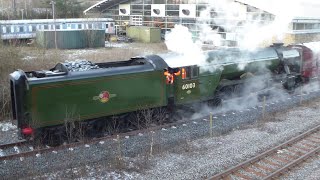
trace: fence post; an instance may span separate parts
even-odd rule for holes
[[[211,112],[210,113],[210,137],[214,136],[213,135],[213,116]]]
[[[266,100],[266,96],[264,96],[263,99],[263,107],[262,116],[264,120],[265,117],[265,112]]]
[[[154,155],[153,154],[153,149],[154,139],[153,135],[154,133],[155,132],[151,131],[151,138],[150,151],[150,156]]]
[[[118,156],[120,156],[118,158],[120,163],[120,159],[121,161],[122,159],[121,155],[122,157],[121,150],[121,146],[120,137],[121,136],[117,135],[118,149],[118,154],[119,152]]]
[[[302,86],[301,84],[300,91],[300,106],[302,103]]]

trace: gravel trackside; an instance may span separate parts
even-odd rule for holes
[[[128,137],[124,137],[121,141],[121,157],[117,151],[118,146],[116,140],[111,140],[114,142],[105,142],[81,148],[73,149],[32,158],[32,160],[25,161],[10,162],[0,165],[8,168],[4,171],[0,172],[7,175],[19,166],[20,171],[23,171],[23,165],[17,165],[17,163],[32,163],[26,173],[34,172],[33,167],[40,170],[33,176],[28,176],[37,179],[62,179],[66,178],[97,179],[144,179],[148,180],[153,179],[205,179],[229,167],[237,164],[251,157],[293,137],[315,126],[320,124],[320,104],[319,93],[315,92],[305,96],[304,99],[313,99],[313,100],[297,106],[300,98],[296,96],[279,101],[268,102],[267,109],[269,113],[267,117],[261,122],[261,108],[258,106],[245,109],[217,115],[215,122],[226,127],[231,126],[233,130],[228,132],[224,131],[219,132],[219,128],[213,128],[216,132],[213,137],[209,136],[208,120],[204,119],[200,119],[185,123],[180,126],[170,128],[148,134],[142,134],[138,136]],[[296,168],[291,174],[283,179],[319,179],[319,157],[315,157],[312,161],[308,161],[305,166]],[[151,143],[151,134],[154,141]],[[151,157],[151,144],[153,148]],[[58,168],[53,166],[58,164]]]

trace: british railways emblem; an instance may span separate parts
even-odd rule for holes
[[[110,98],[116,97],[116,94],[111,94],[107,91],[103,91],[98,95],[100,96],[95,96],[94,95],[93,100],[98,100],[103,103],[104,103],[108,102]]]

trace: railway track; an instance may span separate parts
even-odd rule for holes
[[[27,157],[48,152],[53,152],[67,148],[80,147],[80,146],[92,144],[97,143],[101,141],[105,141],[111,139],[116,139],[118,135],[115,135],[111,136],[106,136],[99,138],[91,139],[88,141],[83,141],[74,143],[70,143],[65,145],[61,145],[56,147],[44,146],[46,147],[33,147],[32,144],[25,141],[8,144],[6,144],[0,145],[0,161],[5,160],[9,160],[11,159]],[[189,122],[187,121],[181,121],[177,122],[174,122],[146,129],[140,130],[135,130],[119,134],[122,137],[129,136],[133,136],[137,135],[141,133],[147,133],[151,131],[162,130],[160,129],[173,127],[181,125],[182,125]],[[217,114],[214,115],[217,116],[224,116],[225,112],[221,112]],[[207,115],[208,116],[199,117],[196,119],[201,119],[206,118],[209,116]],[[217,117],[212,117],[215,118]],[[191,122],[193,121],[188,121]]]
[[[302,163],[306,160],[320,153],[320,125],[304,133],[299,135],[288,141],[281,144],[250,159],[209,178],[210,180],[227,179],[271,179],[282,176],[291,169],[296,166]]]
[[[73,150],[84,149],[89,147],[94,144],[99,146],[98,148],[102,147],[105,148],[110,141],[116,141],[118,136],[110,136],[97,139],[90,139],[90,142],[83,142],[75,143],[64,145],[57,147],[46,147],[42,150],[35,148],[32,152],[31,150],[28,152],[16,153],[12,155],[1,158],[0,156],[0,162],[3,161],[5,162],[1,164],[5,167],[4,169],[8,168],[9,170],[10,165],[14,165],[20,161],[21,164],[27,164],[27,166],[30,162],[32,166],[28,169],[25,170],[24,174],[31,172],[37,171],[38,166],[33,165],[47,159],[46,155],[50,155],[47,157],[51,157],[58,158],[63,157],[63,152],[67,151],[67,155],[74,155],[70,153],[79,152]],[[164,128],[163,133],[168,129],[174,129],[180,125],[185,126],[183,125],[189,126],[189,124],[196,124],[196,122],[204,122],[209,124],[208,119],[208,116],[206,116],[207,119],[201,119],[193,121],[175,123],[164,125],[160,127],[156,127],[144,130],[128,132],[128,133],[119,134],[121,139],[128,139],[124,136],[130,136],[141,136],[147,135],[151,131],[155,131]],[[214,114],[215,117],[216,115],[218,120],[220,117],[229,116],[237,116],[232,112],[239,113],[244,113],[248,111],[243,109],[243,112],[238,112],[234,111],[229,113],[230,112],[226,112],[219,114]],[[250,108],[250,109],[255,111],[260,110],[257,106]],[[11,178],[12,176],[11,172],[6,175]],[[20,174],[16,174],[16,177],[21,177],[21,170]],[[54,165],[50,164],[50,168],[53,169]],[[270,102],[269,105],[272,106],[273,102]],[[113,147],[109,149],[116,151]],[[104,140],[106,142],[99,143]],[[111,142],[116,145],[118,143]],[[60,171],[62,169],[56,168]],[[16,170],[14,169],[9,171],[14,171]],[[273,103],[278,103],[277,101]],[[142,135],[137,134],[142,133]],[[75,156],[79,154],[74,154]],[[87,162],[86,160],[82,162]],[[14,168],[16,166],[11,166]]]
[[[16,156],[14,155],[19,154],[23,152],[33,150],[33,146],[32,146],[26,141],[19,141],[21,142],[17,142],[5,144],[1,144],[0,147],[0,160],[4,160],[3,157]]]
[[[187,122],[175,122],[173,123],[166,124],[159,126],[153,127],[146,129],[129,131],[118,135],[106,136],[99,138],[89,139],[88,141],[84,141],[72,143],[67,144],[54,147],[47,146],[47,145],[43,147],[34,147],[30,144],[31,143],[26,141],[7,144],[0,145],[0,161],[4,161],[9,160],[20,158],[22,160],[23,158],[30,157],[35,155],[37,156],[45,153],[56,152],[60,150],[90,145],[92,144],[96,144],[102,141],[113,140],[118,138],[119,135],[122,136],[120,137],[131,136],[137,136],[140,134],[145,134],[150,132],[172,127],[186,123]]]

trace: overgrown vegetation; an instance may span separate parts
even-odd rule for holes
[[[81,17],[85,8],[81,6],[80,2],[77,0],[55,0],[56,16],[56,18],[77,18]],[[51,8],[51,3],[50,5],[51,0],[41,0],[42,5],[47,8]]]
[[[10,88],[8,85],[8,76],[9,72],[13,70],[14,68],[18,66],[19,62],[18,60],[20,54],[19,49],[16,49],[9,46],[4,46],[0,44],[0,64],[1,62],[0,69],[0,88],[1,86],[0,93],[0,114],[1,118],[8,117],[10,113],[9,109],[10,105]]]
[[[0,7],[0,9],[2,8],[2,11],[0,11],[0,20],[27,19],[52,19],[52,5],[50,4],[52,0],[41,0],[39,1],[30,1],[21,3],[16,1],[15,9],[12,8],[14,1],[10,2],[2,2],[3,7]],[[79,18],[83,17],[83,11],[87,8],[93,5],[87,2],[83,2],[78,0],[55,0],[55,18]]]
[[[22,69],[28,71],[38,69],[46,69],[52,67],[56,62],[60,62],[61,60],[59,53],[53,53],[56,55],[49,55],[45,52],[48,51],[44,49],[34,48],[35,56],[29,56],[27,54],[29,47],[18,46],[8,45],[4,45],[0,43],[0,120],[7,119],[11,117],[11,107],[9,78],[9,74],[13,72],[17,69]]]

